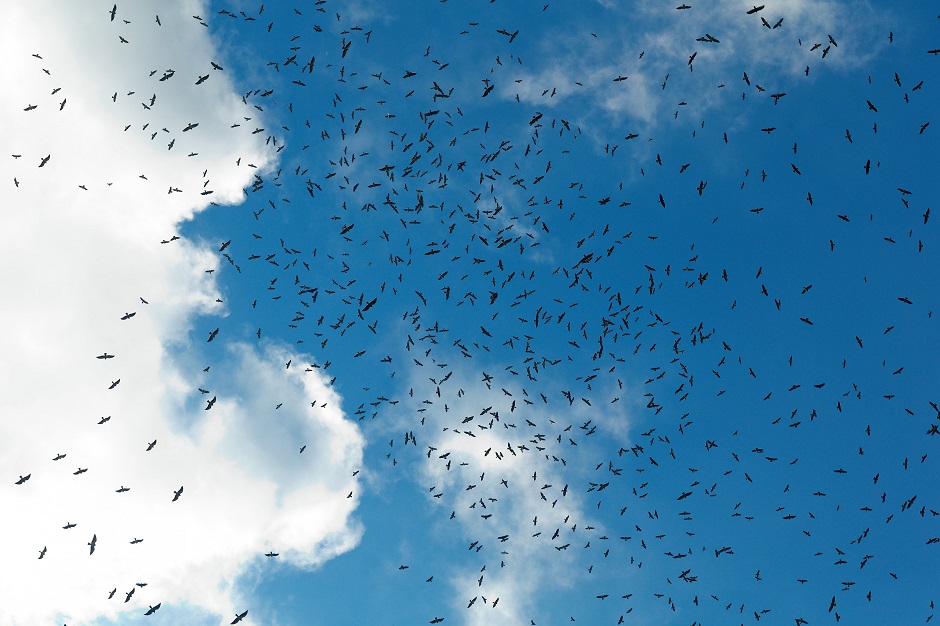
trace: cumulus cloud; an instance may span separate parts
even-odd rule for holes
[[[5,62],[0,71],[7,88],[0,97],[6,165],[0,187],[5,226],[0,235],[0,282],[4,287],[0,372],[6,388],[0,403],[0,499],[5,503],[0,532],[5,563],[0,579],[5,594],[0,619],[5,624],[86,623],[163,603],[160,615],[219,623],[247,592],[235,583],[275,551],[279,560],[310,568],[356,545],[361,530],[351,516],[357,502],[354,472],[361,461],[363,441],[357,428],[345,419],[339,399],[307,357],[271,343],[259,350],[219,336],[211,360],[231,383],[214,383],[210,397],[198,391],[203,363],[191,348],[189,335],[198,316],[224,316],[226,304],[214,280],[220,257],[205,245],[174,238],[179,224],[209,204],[239,202],[255,176],[272,166],[276,143],[255,108],[244,103],[224,69],[206,29],[192,15],[207,16],[205,4],[191,1],[122,3],[111,22],[108,3],[11,2],[0,35]]]

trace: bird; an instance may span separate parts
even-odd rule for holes
[[[172,500],[173,502],[177,501],[180,497],[183,491],[183,487],[182,485],[179,489],[174,491],[173,499]]]
[[[87,544],[90,548],[89,555],[93,555],[95,551],[97,542],[97,538],[95,533],[93,536],[91,540]]]
[[[162,603],[157,603],[159,604],[149,606],[148,610],[146,611],[144,615],[147,616],[154,614],[157,610],[161,607]]]
[[[17,485],[21,485],[28,481],[30,479],[31,475],[32,474],[28,474],[24,476],[20,475],[18,480],[14,483]]]
[[[235,618],[230,624],[236,624],[240,622],[247,616],[248,612],[248,610],[246,610],[241,613],[236,613]]]

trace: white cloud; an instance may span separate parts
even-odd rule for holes
[[[465,624],[480,625],[495,623],[524,624],[539,611],[537,599],[544,596],[551,588],[571,584],[571,564],[576,561],[576,549],[561,551],[554,549],[570,542],[571,526],[584,525],[587,516],[583,513],[579,498],[572,490],[566,497],[558,498],[565,478],[534,451],[509,453],[503,429],[497,427],[495,431],[479,431],[475,438],[449,431],[430,443],[438,449],[425,464],[426,479],[444,492],[442,506],[454,507],[464,535],[471,541],[481,541],[487,553],[484,571],[468,565],[453,573],[451,581],[455,589],[454,610],[465,612]],[[552,484],[556,489],[545,491],[552,500],[559,499],[558,506],[542,500],[539,494],[544,484]],[[440,451],[452,452],[453,461],[449,471],[437,457]],[[560,541],[551,539],[555,528],[561,527]],[[472,598],[478,598],[469,612],[464,610]],[[466,492],[466,486],[477,485],[473,492]],[[509,535],[507,541],[501,543],[497,537]],[[473,495],[484,501],[486,510]],[[509,486],[502,486],[500,480],[506,480]],[[484,457],[487,448],[493,451]]]
[[[458,365],[445,385],[440,385],[441,399],[436,399],[436,388],[415,373],[410,381],[416,398],[433,398],[433,405],[422,404],[425,425],[416,435],[428,453],[422,454],[417,476],[428,490],[428,502],[439,509],[445,524],[459,524],[458,536],[479,551],[465,564],[453,566],[448,579],[454,590],[453,610],[467,625],[504,624],[525,624],[545,611],[539,599],[578,583],[586,570],[584,544],[603,535],[603,527],[588,511],[581,492],[584,482],[579,469],[560,460],[570,452],[574,457],[579,449],[569,444],[568,437],[581,438],[577,432],[564,431],[578,419],[566,403],[562,412],[544,403],[538,393],[530,396],[510,381],[494,381],[488,388]],[[408,428],[408,419],[402,415],[398,428]],[[627,417],[623,414],[621,426],[625,433]],[[486,405],[491,411],[480,415]],[[454,521],[447,519],[453,510]]]
[[[6,565],[0,572],[0,586],[5,590],[0,619],[4,624],[88,623],[98,618],[142,614],[150,604],[163,603],[162,614],[229,615],[245,592],[234,583],[273,550],[291,564],[310,568],[356,545],[361,530],[350,516],[357,502],[352,472],[360,464],[363,439],[317,370],[303,371],[307,357],[270,344],[261,352],[220,335],[211,346],[233,387],[211,389],[219,400],[210,412],[196,386],[205,382],[187,340],[196,316],[226,314],[211,271],[219,268],[219,258],[209,247],[173,237],[179,224],[209,203],[240,201],[255,172],[264,172],[274,156],[262,123],[255,108],[243,105],[225,71],[212,70],[210,61],[219,62],[206,30],[191,15],[209,16],[199,1],[121,3],[113,23],[108,16],[112,4],[19,0],[10,4],[0,32],[0,50],[8,61],[0,71],[7,88],[0,97],[0,119],[4,119],[4,172],[0,187],[4,226],[0,236],[0,282],[4,287],[0,372],[5,390],[0,402],[0,496],[6,514],[0,519],[0,545]],[[123,597],[139,582],[145,583],[126,604]],[[185,488],[178,502],[171,501],[180,485]],[[94,555],[86,544],[97,537]]]
[[[603,38],[595,39],[576,24],[570,33],[554,37],[543,45],[538,63],[528,62],[527,69],[518,76],[523,82],[504,84],[499,91],[505,99],[517,97],[532,105],[552,107],[571,97],[584,98],[616,121],[628,119],[647,128],[656,124],[658,110],[671,114],[680,100],[689,100],[685,108],[698,114],[722,104],[717,84],[737,85],[741,80],[740,72],[729,76],[727,67],[744,68],[760,82],[772,74],[775,83],[789,83],[802,78],[807,65],[813,81],[824,67],[837,70],[860,67],[867,63],[886,43],[872,36],[885,18],[867,3],[850,0],[789,0],[767,4],[762,12],[750,15],[751,1],[711,3],[710,7],[696,2],[690,10],[677,11],[674,5],[645,1],[627,7],[609,0],[597,0],[614,17],[629,11],[629,20],[611,19],[612,32],[605,32]],[[588,109],[577,123],[589,132],[596,110]],[[720,40],[720,44],[696,41],[707,33]],[[823,47],[830,45],[829,34],[837,41],[822,60]],[[762,16],[772,26],[782,19],[778,29],[766,28],[761,21]],[[688,58],[696,53],[693,72],[689,72]],[[667,90],[660,87],[668,73],[670,77]],[[628,76],[626,80],[613,82],[618,76]],[[853,20],[840,19],[849,13]],[[771,90],[779,85],[763,85]]]

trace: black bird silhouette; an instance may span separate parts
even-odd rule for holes
[[[145,614],[143,615],[148,616],[153,614],[161,607],[162,603],[157,603],[159,604],[149,606],[149,607]]]

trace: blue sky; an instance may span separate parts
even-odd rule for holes
[[[0,441],[3,570],[0,621],[11,624],[229,624],[244,612],[243,624],[538,624],[925,623],[934,615],[940,511],[937,495],[938,266],[933,164],[937,18],[922,7],[846,0],[660,3],[620,0],[566,2],[322,0],[304,3],[194,2],[70,3],[17,0],[2,27],[6,170],[0,271],[5,290]]]

